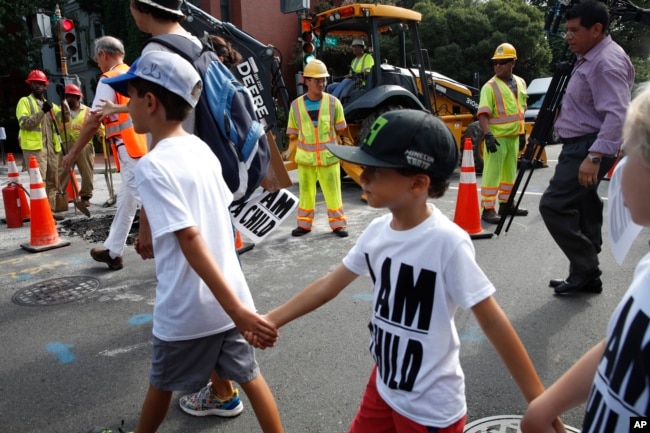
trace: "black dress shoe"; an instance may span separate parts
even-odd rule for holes
[[[578,291],[593,293],[602,293],[602,281],[599,277],[589,282],[584,288]],[[566,284],[566,280],[562,279],[551,279],[549,283],[549,287],[556,288],[562,284]]]
[[[588,274],[573,275],[569,276],[566,280],[555,287],[555,294],[562,294],[570,292],[585,291],[592,291],[599,294],[602,290],[602,282],[600,279],[601,271],[598,269]]]

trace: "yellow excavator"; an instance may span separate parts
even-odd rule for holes
[[[304,40],[314,38],[313,45],[315,58],[323,58],[340,37],[362,38],[368,41],[375,65],[363,76],[351,76],[354,82],[339,98],[343,105],[351,140],[357,145],[362,141],[375,119],[381,114],[394,109],[407,108],[429,111],[443,120],[455,137],[458,145],[462,145],[464,136],[471,137],[474,143],[476,165],[483,166],[478,149],[483,136],[475,116],[478,106],[478,91],[441,74],[429,70],[424,66],[430,63],[427,53],[421,45],[419,33],[420,13],[407,9],[394,6],[377,4],[349,4],[313,14],[306,10],[297,11]],[[386,36],[398,38],[400,50],[398,64],[389,64],[382,53],[382,43],[386,42]],[[342,167],[346,174],[359,183],[360,167],[343,161]]]

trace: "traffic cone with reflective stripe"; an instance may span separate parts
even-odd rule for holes
[[[8,153],[7,157],[8,177],[9,183],[15,183],[18,188],[22,220],[25,221],[29,221],[30,217],[30,210],[29,201],[26,193],[20,181],[20,175],[14,158],[13,153]]]
[[[471,137],[467,137],[464,142],[460,180],[454,218],[454,222],[466,231],[472,239],[491,238],[493,233],[484,230],[481,225],[480,218],[480,208],[473,155],[473,145]]]
[[[59,237],[43,181],[40,172],[37,160],[32,156],[29,160],[30,194],[31,208],[30,239],[30,244],[21,244],[21,247],[30,252],[39,252],[69,245],[70,241],[62,241]]]

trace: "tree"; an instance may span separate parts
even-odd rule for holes
[[[490,60],[496,47],[500,44],[506,42],[512,43],[517,50],[518,60],[515,72],[528,81],[546,73],[551,57],[551,51],[542,31],[543,25],[543,14],[522,0],[490,0],[486,2],[475,0],[451,0],[442,2],[444,7],[434,4],[439,2],[424,1],[416,4],[415,9],[423,14],[421,37],[423,45],[433,54],[431,61],[433,69],[439,72],[465,83],[474,83],[475,73],[480,77],[478,85],[482,84],[494,74]]]

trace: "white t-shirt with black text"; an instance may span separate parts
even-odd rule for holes
[[[582,433],[610,432],[622,432],[627,433],[631,431],[629,422],[631,417],[650,417],[650,252],[637,265],[632,283],[614,312],[609,322],[605,352],[599,364],[588,400]]]
[[[464,375],[459,362],[460,343],[453,317],[458,307],[468,309],[493,294],[495,289],[476,262],[474,248],[468,234],[446,217],[431,204],[432,215],[416,227],[406,231],[395,231],[390,226],[392,214],[374,219],[342,262],[351,271],[360,275],[370,275],[373,282],[373,309],[370,323],[371,337],[370,350],[377,365],[377,390],[387,404],[400,414],[422,425],[429,426],[447,426],[461,419],[467,411],[465,396]]]

